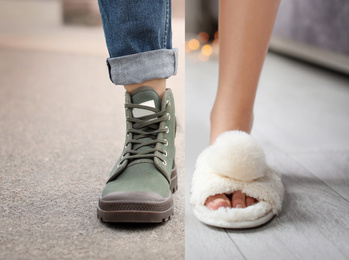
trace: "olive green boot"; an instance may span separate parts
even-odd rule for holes
[[[175,162],[175,147],[174,143],[176,123],[175,122],[175,111],[173,95],[170,89],[166,90],[161,100],[156,91],[149,87],[142,87],[137,89],[130,94],[125,93],[125,104],[127,124],[126,129],[126,139],[124,148],[121,156],[112,170],[110,177],[101,195],[97,208],[97,214],[99,219],[105,222],[147,222],[156,223],[168,220],[173,213],[173,203],[172,194],[177,188],[177,176]]]

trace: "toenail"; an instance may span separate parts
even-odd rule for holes
[[[242,204],[238,204],[237,203],[236,208],[242,208]]]
[[[214,200],[213,203],[215,204],[220,202],[224,202],[227,203],[227,201],[222,198],[218,198]]]

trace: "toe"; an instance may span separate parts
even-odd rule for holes
[[[231,205],[230,201],[226,195],[224,194],[217,194],[212,196],[211,196],[207,198],[206,203],[205,202],[206,207],[212,210],[217,210],[218,208],[225,207],[231,207]]]
[[[233,208],[245,208],[246,206],[246,201],[245,203],[246,198],[245,194],[240,191],[235,191],[233,194],[232,198],[232,202]]]
[[[246,196],[246,205],[247,207],[252,205],[256,203],[258,201],[256,199],[252,197]]]

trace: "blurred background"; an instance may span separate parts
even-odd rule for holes
[[[179,48],[179,64],[177,76],[168,80],[168,87],[172,88],[176,100],[177,132],[176,144],[177,150],[176,164],[179,176],[179,190],[174,194],[175,213],[171,221],[162,225],[107,225],[100,222],[96,215],[96,204],[111,170],[123,148],[125,132],[124,99],[124,88],[113,84],[109,79],[106,61],[108,55],[99,13],[97,0],[0,0],[0,201],[0,259],[144,259],[145,254],[148,258],[171,259],[184,259],[184,133],[185,129],[184,110],[184,0],[173,1],[173,47]]]
[[[344,73],[349,74],[349,5],[348,1],[342,0],[327,1],[309,0],[305,1],[297,0],[280,1],[281,3],[278,15],[270,45],[270,51],[292,57]],[[204,60],[211,55],[215,55],[218,50],[218,0],[193,0],[186,2],[186,7],[190,14],[186,18],[186,32],[187,38],[186,48],[187,52],[201,50],[200,60]]]
[[[186,212],[186,259],[349,259],[349,253],[349,201],[349,54],[349,1],[343,0],[326,1],[312,0],[282,0],[269,48],[260,79],[254,109],[254,124],[251,134],[264,149],[269,164],[280,172],[285,189],[285,197],[281,214],[266,225],[259,228],[244,230],[232,230],[209,227],[201,223],[194,217],[189,204],[191,179],[197,157],[203,149],[209,145],[210,113],[215,98],[218,81],[218,55],[219,51],[218,12],[218,0],[186,0]]]

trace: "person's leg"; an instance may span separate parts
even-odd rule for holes
[[[150,2],[146,0],[99,0],[100,11],[107,45],[110,57],[107,61],[110,77],[113,83],[117,85],[124,85],[126,90],[130,92],[141,86],[149,86],[155,89],[161,97],[166,88],[166,79],[171,76],[176,74],[177,68],[177,49],[172,49],[171,10],[171,0],[158,0]]]
[[[155,80],[151,80],[136,84],[134,84],[124,85],[126,91],[130,93],[137,89],[138,88],[144,86],[149,86],[153,88],[159,95],[161,98],[164,93],[166,89],[166,79],[153,79]]]
[[[260,1],[250,0],[238,1],[240,0],[220,0],[219,15],[219,78],[217,94],[211,114],[211,130],[210,141],[212,145],[218,136],[225,131],[234,130],[239,130],[250,133],[253,125],[253,107],[259,79],[266,54],[273,27],[279,6],[280,0],[264,0]],[[253,198],[247,197],[240,191],[236,191],[232,197],[232,207],[245,207],[251,205],[256,202]],[[215,198],[222,205],[222,197],[226,198],[225,194],[219,194],[208,198],[206,205],[212,209],[217,209],[214,205]],[[229,207],[229,202],[223,205]]]
[[[174,100],[171,90],[166,88],[166,78],[176,74],[177,66],[177,49],[172,49],[171,28],[171,9],[170,0],[98,0],[108,49],[110,56],[107,60],[110,78],[115,85],[124,85],[125,89],[126,136],[123,150],[114,167],[99,199],[97,210],[98,218],[106,222],[147,222],[156,223],[168,220],[173,213],[173,203],[172,194],[177,188],[177,179],[175,162],[175,113]]]

